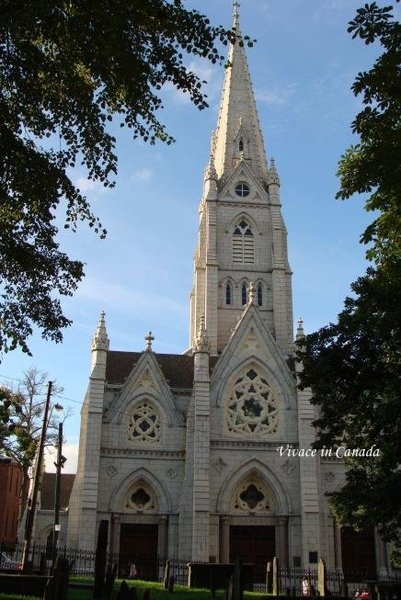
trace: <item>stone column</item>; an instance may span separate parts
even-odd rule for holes
[[[342,568],[342,558],[341,535],[341,527],[336,524],[335,520],[333,520],[334,534],[334,541],[335,563],[335,567],[338,568]]]
[[[220,555],[219,562],[224,563],[229,563],[229,544],[230,522],[230,517],[226,515],[220,516]]]
[[[193,392],[194,414],[193,461],[193,501],[192,550],[191,557],[193,561],[209,562],[210,546],[209,532],[210,524],[210,483],[209,479],[210,457],[210,390],[209,357],[210,345],[204,325],[204,319],[201,318],[200,328],[194,349],[194,377]]]
[[[167,557],[167,532],[168,518],[166,515],[162,515],[159,517],[158,532],[158,553],[161,558]]]
[[[277,537],[277,548],[278,556],[280,561],[280,565],[284,567],[288,567],[288,517],[279,517],[277,521],[276,527]]]
[[[109,544],[109,551],[113,554],[118,552],[116,549],[115,545],[116,529],[117,524],[116,526],[115,516],[113,512],[111,512],[110,517],[110,523]]]

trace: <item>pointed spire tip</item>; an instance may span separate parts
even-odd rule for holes
[[[94,335],[92,339],[92,350],[109,350],[109,340],[106,327],[105,318],[105,313],[103,310],[100,315],[97,327]]]

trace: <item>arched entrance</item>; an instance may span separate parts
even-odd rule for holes
[[[253,564],[254,582],[265,582],[267,562],[272,561],[274,556],[279,556],[283,565],[287,565],[288,555],[288,518],[278,515],[278,505],[277,500],[268,481],[259,469],[254,466],[245,472],[232,489],[226,505],[227,514],[221,517],[220,546],[220,561],[225,562],[235,562],[238,558],[241,562]]]
[[[158,578],[158,557],[163,556],[165,551],[167,518],[159,513],[160,508],[157,495],[152,485],[145,478],[140,477],[126,489],[125,493],[120,498],[120,510],[112,513],[114,544],[113,542],[114,551],[119,553],[119,576],[125,578],[129,576],[131,563],[135,564],[138,578],[152,580]]]

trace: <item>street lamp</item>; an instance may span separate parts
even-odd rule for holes
[[[46,434],[49,418],[50,403],[52,387],[52,382],[49,381],[44,411],[43,420],[37,455],[37,460],[34,475],[32,495],[30,501],[27,512],[24,543],[22,561],[22,568],[24,572],[27,570],[34,522],[41,472],[46,436]],[[62,410],[62,406],[58,404],[54,405],[55,410]]]

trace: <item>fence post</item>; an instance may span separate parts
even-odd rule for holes
[[[93,598],[95,600],[101,600],[105,578],[106,560],[106,552],[108,537],[108,521],[102,519],[99,524],[97,543],[95,562],[95,578]]]
[[[266,569],[266,593],[271,594],[272,592],[273,583],[272,578],[272,564],[271,562],[267,562]]]
[[[234,567],[233,576],[233,600],[243,600],[243,585],[242,568],[241,563],[237,560]]]
[[[321,596],[326,596],[327,590],[327,575],[325,562],[321,559],[320,558],[318,565],[318,594]]]
[[[164,589],[167,590],[168,588],[171,571],[171,566],[170,559],[167,559],[165,565],[164,577],[163,581],[164,585]]]
[[[273,559],[272,583],[272,594],[276,596],[279,595],[280,591],[279,570],[279,562],[277,557],[275,556]]]

